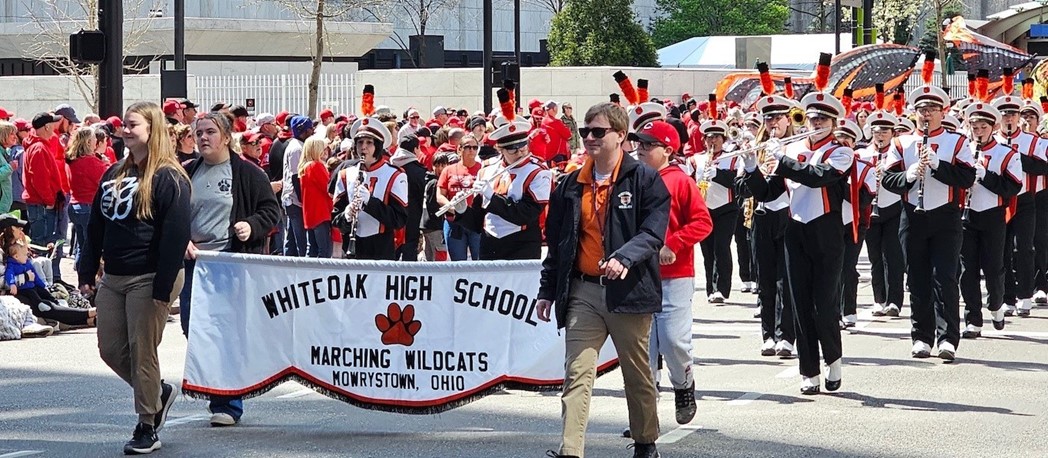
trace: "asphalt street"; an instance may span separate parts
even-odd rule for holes
[[[908,305],[900,318],[873,318],[867,310],[872,301],[866,264],[862,264],[864,280],[859,289],[860,323],[844,336],[844,383],[839,393],[801,396],[795,360],[759,356],[759,321],[754,317],[756,296],[736,289],[724,306],[707,304],[700,273],[693,308],[698,414],[691,425],[675,425],[672,391],[663,392],[659,404],[662,435],[658,446],[663,457],[938,457],[955,456],[1048,457],[1048,307],[1036,307],[1031,318],[1009,318],[1004,332],[986,331],[981,339],[963,341],[952,365],[935,358],[920,360],[910,358]],[[536,457],[559,445],[560,404],[557,392],[504,391],[442,414],[420,416],[377,412],[356,408],[289,382],[260,397],[247,400],[243,423],[231,428],[209,428],[206,402],[180,396],[160,437],[164,447],[153,455],[172,457]],[[50,337],[0,343],[0,458],[119,456],[135,425],[130,389],[100,361],[94,329],[66,331]],[[620,436],[628,421],[620,373],[616,370],[596,380],[586,452],[589,457],[629,457],[631,440]],[[181,381],[186,344],[176,319],[167,326],[160,352],[162,374],[167,381]],[[64,271],[70,281],[72,269],[67,260]]]

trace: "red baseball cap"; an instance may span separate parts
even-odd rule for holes
[[[634,133],[630,133],[627,138],[632,141],[651,143],[656,143],[668,146],[675,152],[680,151],[680,137],[676,129],[671,125],[663,121],[654,121],[646,124],[639,130]]]
[[[110,125],[115,129],[121,129],[122,127],[122,121],[119,117],[115,116],[110,116],[112,117],[107,118],[106,123]]]
[[[275,116],[275,120],[279,127],[286,128],[286,121],[290,114],[288,111],[281,111]]]
[[[177,113],[182,107],[180,103],[173,99],[167,99],[163,104],[163,111],[165,115],[173,115]]]
[[[257,142],[262,138],[260,133],[248,131],[243,134],[241,138],[241,143],[255,143]]]
[[[13,123],[18,131],[29,131],[32,127],[30,122],[26,120],[21,118],[13,119]]]
[[[330,109],[325,109],[320,112],[319,118],[322,119],[329,117],[334,117],[334,112]]]
[[[14,117],[15,113],[8,111],[4,108],[0,106],[0,119],[8,119]]]

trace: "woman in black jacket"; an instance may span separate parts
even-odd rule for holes
[[[261,254],[265,246],[266,237],[279,220],[279,205],[271,189],[268,177],[261,169],[241,158],[232,148],[232,121],[225,113],[211,112],[194,122],[193,130],[201,156],[185,165],[194,190],[191,205],[191,240],[185,252],[186,281],[180,297],[180,313],[183,332],[188,338],[191,307],[192,278],[198,249],[229,252]],[[242,401],[238,398],[216,397],[211,398],[210,409],[212,413],[211,424],[215,426],[227,426],[235,424],[243,413]]]

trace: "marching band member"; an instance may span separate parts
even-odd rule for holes
[[[900,221],[900,235],[904,248],[912,310],[911,355],[918,358],[930,357],[933,343],[938,343],[940,359],[953,360],[960,337],[959,324],[958,255],[961,245],[961,206],[965,189],[971,187],[976,177],[967,138],[944,130],[941,124],[949,98],[944,90],[930,85],[934,56],[930,56],[921,72],[926,85],[912,90],[909,97],[916,109],[921,130],[917,135],[904,135],[899,138],[900,151],[891,148],[885,164],[887,170],[882,179],[882,188],[903,196],[905,210]]]
[[[1034,238],[1035,262],[1035,275],[1034,282],[1036,291],[1033,298],[1033,303],[1042,304],[1048,303],[1048,176],[1036,178],[1035,182],[1037,189],[1035,193],[1035,213],[1036,211]],[[1035,102],[1026,95],[1032,96],[1032,89],[1033,81],[1029,79],[1023,82],[1024,101],[1020,113],[1022,120],[1020,124],[1023,131],[1038,138],[1038,149],[1043,155],[1048,147],[1048,143],[1038,137],[1038,128],[1044,113],[1040,103]]]
[[[687,424],[694,418],[696,411],[694,378],[692,374],[692,323],[692,299],[694,292],[694,245],[708,236],[712,230],[712,221],[694,180],[678,167],[672,166],[670,160],[681,144],[677,131],[668,122],[654,121],[642,126],[637,132],[629,134],[627,138],[636,143],[635,148],[641,160],[659,172],[670,194],[669,217],[665,244],[659,253],[662,282],[662,311],[654,314],[650,340],[650,365],[657,386],[659,382],[658,361],[660,354],[668,370],[675,397],[676,420],[678,424]]]
[[[993,104],[977,102],[968,106],[965,113],[972,136],[976,181],[966,195],[966,206],[963,216],[963,241],[960,254],[961,260],[960,286],[965,306],[965,316],[966,328],[961,337],[972,338],[980,336],[983,322],[980,271],[985,279],[988,296],[987,301],[994,328],[1000,330],[1005,327],[1003,305],[1005,276],[1004,271],[1006,227],[1011,199],[1019,192],[1023,185],[1023,173],[1019,156],[1011,147],[1000,144],[993,131],[1002,115]]]
[[[876,110],[867,121],[868,136],[871,140],[870,146],[860,151],[860,158],[875,165],[875,212],[871,214],[870,225],[866,233],[867,251],[871,265],[871,285],[875,302],[871,313],[875,316],[899,316],[904,297],[903,277],[906,268],[902,246],[899,237],[899,226],[902,209],[901,196],[895,193],[881,191],[882,186],[880,182],[884,171],[882,166],[893,143],[893,130],[898,118],[885,110]]]
[[[407,176],[399,169],[389,164],[385,156],[385,147],[391,142],[391,133],[376,117],[362,117],[353,124],[350,134],[361,161],[358,165],[345,168],[339,172],[335,193],[335,207],[338,212],[347,215],[355,212],[355,216],[345,220],[355,222],[352,233],[346,235],[356,238],[354,255],[356,259],[395,260],[394,231],[406,225],[408,192]]]
[[[745,170],[740,180],[745,189],[756,201],[752,224],[756,276],[758,283],[758,306],[760,310],[762,337],[761,356],[793,357],[795,340],[793,311],[786,283],[786,263],[784,247],[784,236],[789,213],[789,195],[784,192],[771,195],[767,182],[770,177],[761,169]],[[761,143],[790,136],[794,133],[788,114],[793,106],[793,101],[778,95],[769,95],[759,99],[756,106],[765,121],[760,134],[756,136],[756,141]]]
[[[846,174],[853,165],[853,151],[833,141],[832,129],[837,119],[844,115],[844,107],[836,98],[823,91],[828,81],[830,54],[822,53],[816,73],[815,91],[803,97],[801,101],[806,113],[810,135],[806,140],[794,142],[773,150],[762,165],[774,175],[767,184],[775,195],[788,191],[790,216],[785,229],[785,255],[787,262],[787,282],[794,307],[802,394],[811,395],[820,392],[820,348],[828,369],[825,388],[829,391],[839,390],[842,380],[842,353],[839,323],[839,284],[844,251],[841,209],[844,199]],[[745,157],[746,171],[752,173],[757,167],[756,157],[750,155]],[[749,180],[750,185],[760,180]]]
[[[943,119],[942,125],[948,132],[955,133],[960,129],[961,123],[957,117],[952,114],[946,114]]]
[[[472,191],[481,198],[475,198],[469,209],[463,199],[458,205],[456,221],[473,226],[475,230],[481,233],[480,248],[480,260],[502,260],[539,259],[541,255],[542,236],[539,218],[548,203],[552,185],[552,173],[536,158],[531,155],[528,149],[529,122],[515,118],[512,99],[506,89],[499,89],[498,96],[507,122],[490,134],[489,138],[495,142],[502,158],[490,161],[480,170]]]
[[[856,151],[853,155],[855,164],[848,179],[849,192],[842,206],[842,215],[844,227],[844,247],[843,268],[841,282],[841,329],[853,327],[857,324],[857,295],[859,275],[857,265],[862,245],[869,223],[870,208],[876,188],[876,176],[872,163],[864,161]],[[857,139],[862,136],[859,124],[847,119],[839,119],[833,133],[838,143],[854,150]]]
[[[1031,300],[1034,293],[1035,257],[1034,243],[1036,218],[1036,208],[1035,197],[1040,177],[1048,173],[1048,163],[1039,138],[1020,129],[1020,111],[1023,101],[1018,97],[1006,95],[993,100],[993,105],[1000,114],[999,129],[995,137],[996,143],[1020,152],[1016,159],[1020,161],[1024,179],[1015,201],[1015,208],[1007,225],[1003,248],[1004,287],[1003,296],[1006,315],[1030,316]],[[1006,75],[1006,86],[1010,79],[1010,75]],[[1007,86],[1004,93],[1009,93]]]
[[[712,304],[723,304],[730,294],[733,263],[730,247],[738,219],[739,208],[735,198],[734,179],[741,164],[737,157],[726,160],[718,160],[722,154],[728,128],[723,121],[712,119],[701,124],[700,131],[705,140],[706,154],[692,156],[695,162],[696,180],[705,200],[713,221],[713,233],[701,242],[700,246],[704,262],[708,301]]]
[[[916,130],[915,124],[908,118],[904,116],[900,116],[897,118],[897,122],[894,128],[894,132],[897,137],[905,135],[912,135]]]

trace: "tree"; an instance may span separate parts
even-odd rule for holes
[[[874,3],[873,14],[873,23],[878,32],[879,37],[882,41],[900,44],[907,44],[911,42],[913,31],[917,24],[922,5],[921,1],[907,0],[880,0]]]
[[[961,63],[959,52],[954,48],[947,48],[942,34],[944,21],[958,15],[963,15],[964,5],[960,0],[927,0],[925,4],[926,8],[926,21],[925,32],[920,41],[919,46],[923,51],[934,50],[941,60],[941,87],[949,87],[947,67],[945,64],[948,58],[953,62]]]
[[[632,0],[570,0],[562,11],[553,17],[548,42],[552,66],[658,66],[657,55],[651,37],[635,19],[631,8]]]
[[[99,66],[95,64],[83,64],[72,61],[69,57],[69,35],[79,30],[98,30],[98,20],[99,0],[42,0],[40,5],[28,9],[30,22],[37,30],[32,44],[23,50],[23,58],[47,64],[59,74],[71,78],[79,94],[92,112],[98,112],[98,102]],[[125,20],[123,47],[123,55],[127,57],[135,48],[148,45],[147,33],[153,23],[153,17]],[[124,63],[125,72],[138,73],[146,70],[152,60],[139,60]],[[146,0],[134,0],[125,3],[124,8],[125,14],[142,10]]]
[[[522,0],[523,3],[535,5],[554,14],[561,12],[567,4],[569,0]]]
[[[662,16],[652,23],[652,36],[656,47],[661,48],[697,36],[734,35],[767,35],[781,33],[789,17],[788,0],[657,0],[657,9]]]
[[[390,21],[394,19],[398,19],[411,25],[417,35],[425,37],[427,27],[440,13],[454,10],[461,0],[393,0],[387,3],[362,8],[365,13],[380,21]],[[421,68],[425,66],[424,57],[425,40],[421,40],[419,44],[418,61],[409,51],[408,56],[414,67]],[[398,32],[394,31],[392,38],[402,50],[407,51],[411,50],[409,44]]]

